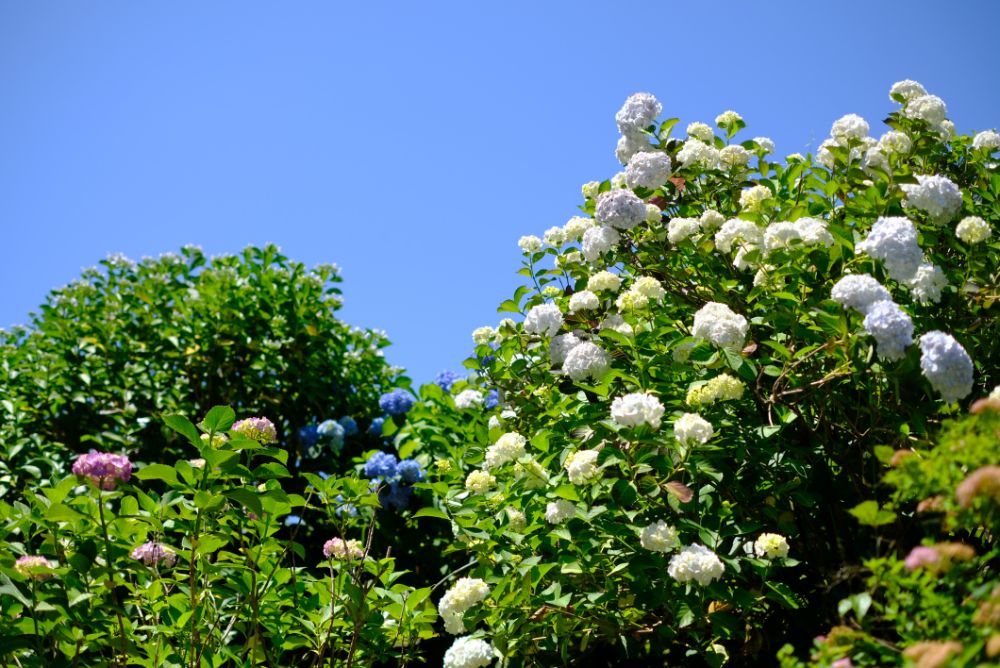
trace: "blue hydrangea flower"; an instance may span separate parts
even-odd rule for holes
[[[385,419],[384,417],[379,417],[374,419],[373,419],[367,431],[370,434],[376,436],[382,436],[382,430]]]
[[[485,355],[481,357],[481,364],[485,366],[493,363],[496,359],[496,355]],[[497,350],[500,346],[492,341],[489,345],[493,350]]]
[[[499,396],[498,391],[494,389],[489,391],[485,397],[483,405],[486,410],[491,410],[496,407],[499,403]]]
[[[366,477],[373,479],[379,478],[384,479],[395,479],[398,474],[398,465],[397,458],[391,454],[379,451],[374,453],[365,463],[364,468]]]
[[[343,495],[339,495],[334,499],[340,504],[335,508],[335,513],[340,516],[345,514],[352,517],[356,517],[358,514],[357,507],[349,503],[344,503]]]
[[[298,431],[298,436],[301,443],[307,448],[309,448],[317,444],[319,437],[317,425],[313,424],[311,424],[301,427]]]
[[[284,522],[285,526],[293,526],[298,525],[302,523],[302,518],[299,516],[294,514],[290,514],[286,516]]]
[[[325,443],[329,444],[335,452],[339,452],[340,448],[343,446],[345,433],[344,427],[334,420],[327,420],[319,424],[317,430],[319,435]]]
[[[397,510],[405,509],[408,505],[413,492],[410,487],[401,485],[396,482],[392,482],[389,486],[380,493],[380,499],[381,505],[385,508],[394,508]]]
[[[448,370],[446,370],[437,374],[433,382],[442,388],[441,389],[448,393],[454,383],[462,379],[462,377],[459,373]]]
[[[405,482],[414,483],[424,480],[425,475],[419,463],[413,459],[405,459],[399,462],[397,469],[398,473]]]
[[[380,408],[386,413],[391,416],[398,416],[405,415],[413,406],[415,402],[415,398],[408,391],[398,388],[382,395],[379,401]]]
[[[344,416],[339,421],[340,426],[343,428],[345,436],[352,436],[358,433],[358,427],[355,420],[350,416]]]

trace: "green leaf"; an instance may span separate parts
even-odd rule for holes
[[[174,484],[178,484],[177,471],[173,467],[163,464],[154,463],[144,466],[136,471],[133,475],[140,480],[163,480]]]
[[[783,603],[788,607],[794,609],[798,609],[800,605],[794,592],[786,585],[780,582],[766,581],[765,584],[776,596],[772,597]]]
[[[423,517],[430,517],[450,521],[450,518],[441,510],[434,507],[423,507],[416,511],[413,516],[416,518]]]
[[[166,425],[176,432],[186,437],[189,442],[197,448],[203,445],[198,430],[187,418],[181,415],[167,415],[162,418]]]
[[[263,516],[263,508],[262,503],[257,493],[246,488],[237,488],[224,492],[226,497],[238,503],[258,516]]]
[[[54,503],[48,507],[45,513],[46,520],[58,522],[73,522],[81,519],[85,519],[86,516],[64,504],[60,503]]]
[[[888,510],[880,509],[878,503],[873,500],[869,500],[862,503],[849,510],[850,514],[856,517],[861,524],[871,526],[879,526],[891,523],[896,519],[896,514]]]
[[[577,489],[572,484],[562,484],[554,492],[558,497],[572,501],[581,501]]]
[[[216,406],[210,410],[200,425],[205,432],[218,433],[227,432],[232,426],[235,421],[235,413],[233,409],[227,406]]]

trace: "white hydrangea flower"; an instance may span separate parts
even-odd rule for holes
[[[937,127],[938,132],[940,137],[943,142],[947,142],[956,135],[956,128],[954,123],[949,120],[943,120]]]
[[[675,362],[681,364],[685,364],[689,360],[691,351],[696,347],[697,342],[693,341],[689,341],[687,342],[681,343],[675,346],[672,351],[672,357]]]
[[[612,190],[625,189],[628,187],[625,179],[625,175],[624,171],[621,171],[612,176],[610,180],[611,188]]]
[[[477,390],[467,389],[455,396],[454,400],[457,409],[464,410],[472,408],[481,405],[484,400],[483,394]]]
[[[758,212],[767,200],[773,197],[771,190],[765,186],[761,185],[755,185],[742,191],[740,197],[740,205],[743,210],[750,212]]]
[[[906,101],[908,101],[927,94],[925,88],[919,83],[915,81],[907,79],[893,84],[890,91],[890,99],[893,100],[894,96],[901,97]]]
[[[646,135],[642,134],[625,134],[618,140],[615,153],[616,157],[622,165],[627,165],[633,156],[641,152],[649,151],[653,149]]]
[[[553,336],[563,324],[563,316],[557,305],[551,304],[539,304],[530,309],[524,323],[524,331],[530,334]]]
[[[464,636],[456,639],[452,645],[445,653],[443,660],[443,668],[483,668],[492,664],[494,659],[492,646],[486,641],[468,636]]]
[[[871,276],[866,274],[848,274],[841,278],[833,287],[831,293],[831,298],[845,308],[851,308],[863,314],[867,313],[872,304],[882,301],[892,301],[891,296],[887,289]]]
[[[595,211],[595,220],[602,225],[624,230],[628,230],[645,221],[646,215],[646,206],[642,199],[629,190],[611,190],[599,196]]]
[[[695,544],[683,548],[680,553],[671,558],[668,567],[668,574],[678,582],[683,583],[694,581],[704,586],[721,577],[725,569],[724,565],[714,552],[699,544]]]
[[[830,150],[831,146],[836,146],[836,142],[830,138],[822,142],[818,148],[815,158],[817,163],[830,170],[833,170],[835,166],[835,157]]]
[[[754,137],[753,140],[764,154],[770,154],[774,153],[776,147],[772,139],[767,137]]]
[[[516,432],[509,432],[504,434],[493,444],[487,448],[483,465],[486,470],[494,469],[512,461],[516,460],[525,455],[525,446],[527,439],[522,435]]]
[[[668,240],[672,245],[676,245],[692,236],[700,230],[700,219],[690,218],[672,218],[668,224]]]
[[[692,122],[687,126],[686,131],[688,136],[706,143],[711,143],[714,138],[714,132],[712,128],[705,123],[697,122]]]
[[[526,516],[523,512],[512,507],[507,507],[506,512],[509,528],[513,531],[520,533],[525,529],[527,522]]]
[[[615,398],[611,406],[611,415],[614,422],[619,425],[629,427],[637,427],[643,424],[647,424],[656,431],[660,428],[661,420],[665,410],[661,402],[654,395],[647,393],[631,393],[621,397]]]
[[[676,156],[679,163],[685,167],[698,166],[705,169],[714,169],[718,168],[720,160],[720,154],[719,150],[697,139],[693,138],[686,140]]]
[[[796,152],[786,156],[786,161],[790,163],[795,162],[801,162],[805,161],[805,157],[803,154]]]
[[[572,295],[569,301],[568,308],[571,313],[576,313],[580,311],[595,310],[600,306],[600,301],[596,294],[588,290],[583,290]]]
[[[564,463],[564,467],[567,471],[570,482],[576,485],[581,485],[589,482],[598,475],[599,471],[596,463],[599,454],[597,450],[581,450],[575,452],[568,456]]]
[[[760,558],[772,559],[779,558],[786,558],[789,552],[789,546],[786,538],[780,534],[770,533],[762,533],[756,540],[754,544],[754,553]]]
[[[983,218],[975,216],[968,216],[960,221],[956,227],[956,236],[964,242],[971,245],[983,242],[987,240],[991,237],[991,227]]]
[[[882,152],[887,154],[893,153],[905,155],[909,153],[912,147],[912,143],[908,135],[899,131],[891,130],[883,134],[880,139],[878,145]]]
[[[516,480],[524,480],[526,489],[538,489],[548,485],[548,473],[537,461],[529,458],[527,461],[515,463],[513,467],[514,476]]]
[[[910,220],[904,217],[881,217],[873,225],[866,239],[857,245],[855,249],[857,253],[864,253],[872,257],[883,261],[890,276],[898,282],[905,282],[912,278],[923,261],[923,253],[919,247],[916,228]]]
[[[613,228],[606,226],[592,227],[584,233],[582,243],[582,250],[584,258],[589,262],[594,262],[617,245],[621,239],[620,234]]]
[[[651,551],[662,552],[668,552],[674,550],[679,544],[679,539],[677,530],[661,519],[643,528],[640,534],[640,543],[643,548]]]
[[[489,586],[481,579],[464,577],[456,581],[454,585],[447,591],[438,604],[438,611],[445,624],[445,628],[447,632],[455,635],[464,632],[463,616],[466,611],[486,599],[490,592]]]
[[[563,370],[574,380],[579,381],[589,378],[597,381],[609,370],[610,364],[608,357],[604,350],[592,342],[584,342],[575,346],[569,351],[563,363]]]
[[[731,219],[726,221],[715,235],[715,245],[720,252],[729,253],[736,247],[759,248],[763,242],[764,230],[754,222],[741,219]]]
[[[866,151],[862,159],[862,167],[868,174],[872,174],[876,170],[889,172],[889,163],[887,157],[879,147],[873,147]]]
[[[804,217],[795,221],[794,224],[802,242],[808,245],[822,245],[828,248],[833,245],[834,241],[832,234],[828,231],[826,222],[819,219],[808,217]]]
[[[476,494],[485,494],[496,485],[496,478],[487,472],[480,470],[476,470],[469,473],[465,482],[465,489]]]
[[[663,213],[661,209],[654,204],[648,203],[646,205],[646,216],[645,221],[648,223],[654,223],[659,222],[662,218]]]
[[[621,279],[618,275],[608,271],[602,270],[593,275],[588,279],[587,290],[595,292],[600,292],[604,291],[613,292],[617,292],[621,285]]]
[[[735,123],[743,121],[742,116],[736,112],[731,110],[727,110],[716,117],[715,121],[717,126],[724,128],[727,128]]]
[[[673,425],[674,434],[678,441],[685,447],[695,444],[703,444],[710,440],[714,434],[714,428],[709,422],[696,413],[685,413],[676,420]]]
[[[903,111],[904,115],[910,118],[922,120],[933,126],[938,126],[944,121],[947,113],[946,105],[942,99],[934,95],[929,95],[925,94],[917,97],[911,98],[907,103]]]
[[[542,240],[533,235],[527,235],[520,238],[517,245],[526,253],[533,253],[542,249]]]
[[[497,332],[494,328],[488,326],[484,326],[473,331],[472,338],[476,345],[481,345],[489,343],[495,339]]]
[[[906,284],[914,298],[922,304],[938,303],[941,297],[942,289],[948,285],[948,280],[941,268],[928,262],[923,262],[915,274]]]
[[[660,151],[649,150],[634,154],[628,162],[625,172],[626,182],[630,188],[642,187],[650,189],[658,188],[666,183],[672,172],[671,160],[667,154]]]
[[[581,192],[585,199],[596,199],[599,193],[600,182],[596,181],[590,181],[581,185]]]
[[[500,429],[503,425],[502,418],[496,415],[491,415],[488,421],[488,430]]]
[[[962,193],[956,184],[946,177],[938,175],[916,175],[919,184],[903,184],[901,188],[907,196],[904,205],[916,208],[927,213],[935,223],[944,223],[950,221],[962,207]]]
[[[590,218],[575,216],[567,222],[563,228],[567,241],[579,241],[587,230],[597,225],[596,221]]]
[[[966,396],[971,392],[974,372],[973,362],[964,348],[950,335],[940,331],[932,331],[921,336],[919,343],[922,354],[920,363],[923,374],[945,402],[953,403]]]
[[[720,401],[737,400],[742,398],[744,391],[744,384],[736,378],[727,373],[723,373],[702,383],[693,385],[688,391],[686,397],[686,403],[692,407],[705,406]]]
[[[576,513],[576,506],[567,500],[559,499],[554,502],[547,503],[545,514],[545,520],[551,524],[560,524],[574,517]]]
[[[876,339],[878,357],[891,361],[896,361],[904,357],[906,348],[914,342],[912,336],[914,328],[910,318],[895,302],[882,300],[870,305],[864,319],[863,324],[865,331]]]
[[[566,234],[563,228],[556,226],[548,228],[543,235],[543,239],[544,243],[557,248],[563,245],[566,240]]]
[[[576,264],[580,264],[583,260],[581,253],[577,251],[569,251],[556,259],[556,264],[561,268],[571,266]]]
[[[600,325],[600,330],[610,330],[615,331],[627,337],[632,337],[634,334],[632,327],[627,323],[621,315],[613,314],[605,318]]]
[[[778,249],[787,247],[795,241],[801,241],[801,236],[794,223],[788,222],[772,222],[764,229],[763,244],[764,253],[768,254]]]
[[[725,147],[719,151],[720,162],[723,167],[730,169],[740,167],[745,167],[749,162],[751,155],[745,148],[738,144],[734,144]]]
[[[702,228],[705,231],[710,231],[719,228],[726,220],[724,216],[716,210],[708,209],[703,212],[699,220]]]
[[[640,92],[629,96],[615,117],[619,131],[624,134],[641,132],[654,123],[655,119],[662,113],[662,106],[652,93]]]
[[[988,396],[988,398],[996,400],[1000,400],[1000,385],[995,386]]]
[[[549,348],[550,360],[554,366],[561,366],[565,360],[566,356],[572,348],[585,340],[577,337],[573,332],[568,334],[558,335],[552,338]]]
[[[852,140],[859,140],[868,136],[869,130],[869,124],[861,117],[855,114],[847,114],[833,123],[831,130],[831,137],[839,144],[845,146]]]
[[[661,301],[665,294],[665,290],[660,283],[655,278],[647,276],[643,276],[636,279],[630,289],[640,294],[649,299],[657,302]]]
[[[973,147],[977,149],[989,149],[991,152],[1000,149],[1000,134],[993,130],[985,130],[976,134],[973,140]]]
[[[692,336],[706,339],[717,347],[743,348],[748,328],[748,323],[745,317],[734,312],[726,305],[718,302],[707,302],[695,315],[692,330]]]

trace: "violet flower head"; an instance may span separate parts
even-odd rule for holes
[[[263,444],[267,444],[275,442],[277,438],[276,430],[274,424],[268,419],[264,417],[252,417],[236,422],[231,429],[250,439],[255,440]]]
[[[99,489],[108,490],[114,490],[118,482],[128,482],[132,472],[132,464],[127,456],[101,452],[92,451],[88,453],[78,456],[73,465],[72,472],[78,476],[89,478]]]
[[[173,566],[177,557],[175,551],[170,547],[155,541],[149,541],[134,549],[131,555],[133,559],[140,561],[148,566],[157,566],[161,563],[168,567]]]

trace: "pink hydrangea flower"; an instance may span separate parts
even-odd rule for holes
[[[268,419],[264,417],[252,417],[236,422],[231,429],[250,439],[256,440],[262,444],[266,444],[275,442],[277,437],[274,424]]]
[[[127,456],[101,452],[92,451],[89,453],[81,455],[75,460],[72,469],[73,473],[79,476],[88,478],[99,488],[105,490],[114,490],[118,482],[128,482],[132,472],[132,464]]]
[[[142,562],[148,566],[156,566],[161,563],[168,567],[173,566],[177,557],[175,551],[170,547],[155,541],[149,541],[134,549],[131,554],[132,558]]]

